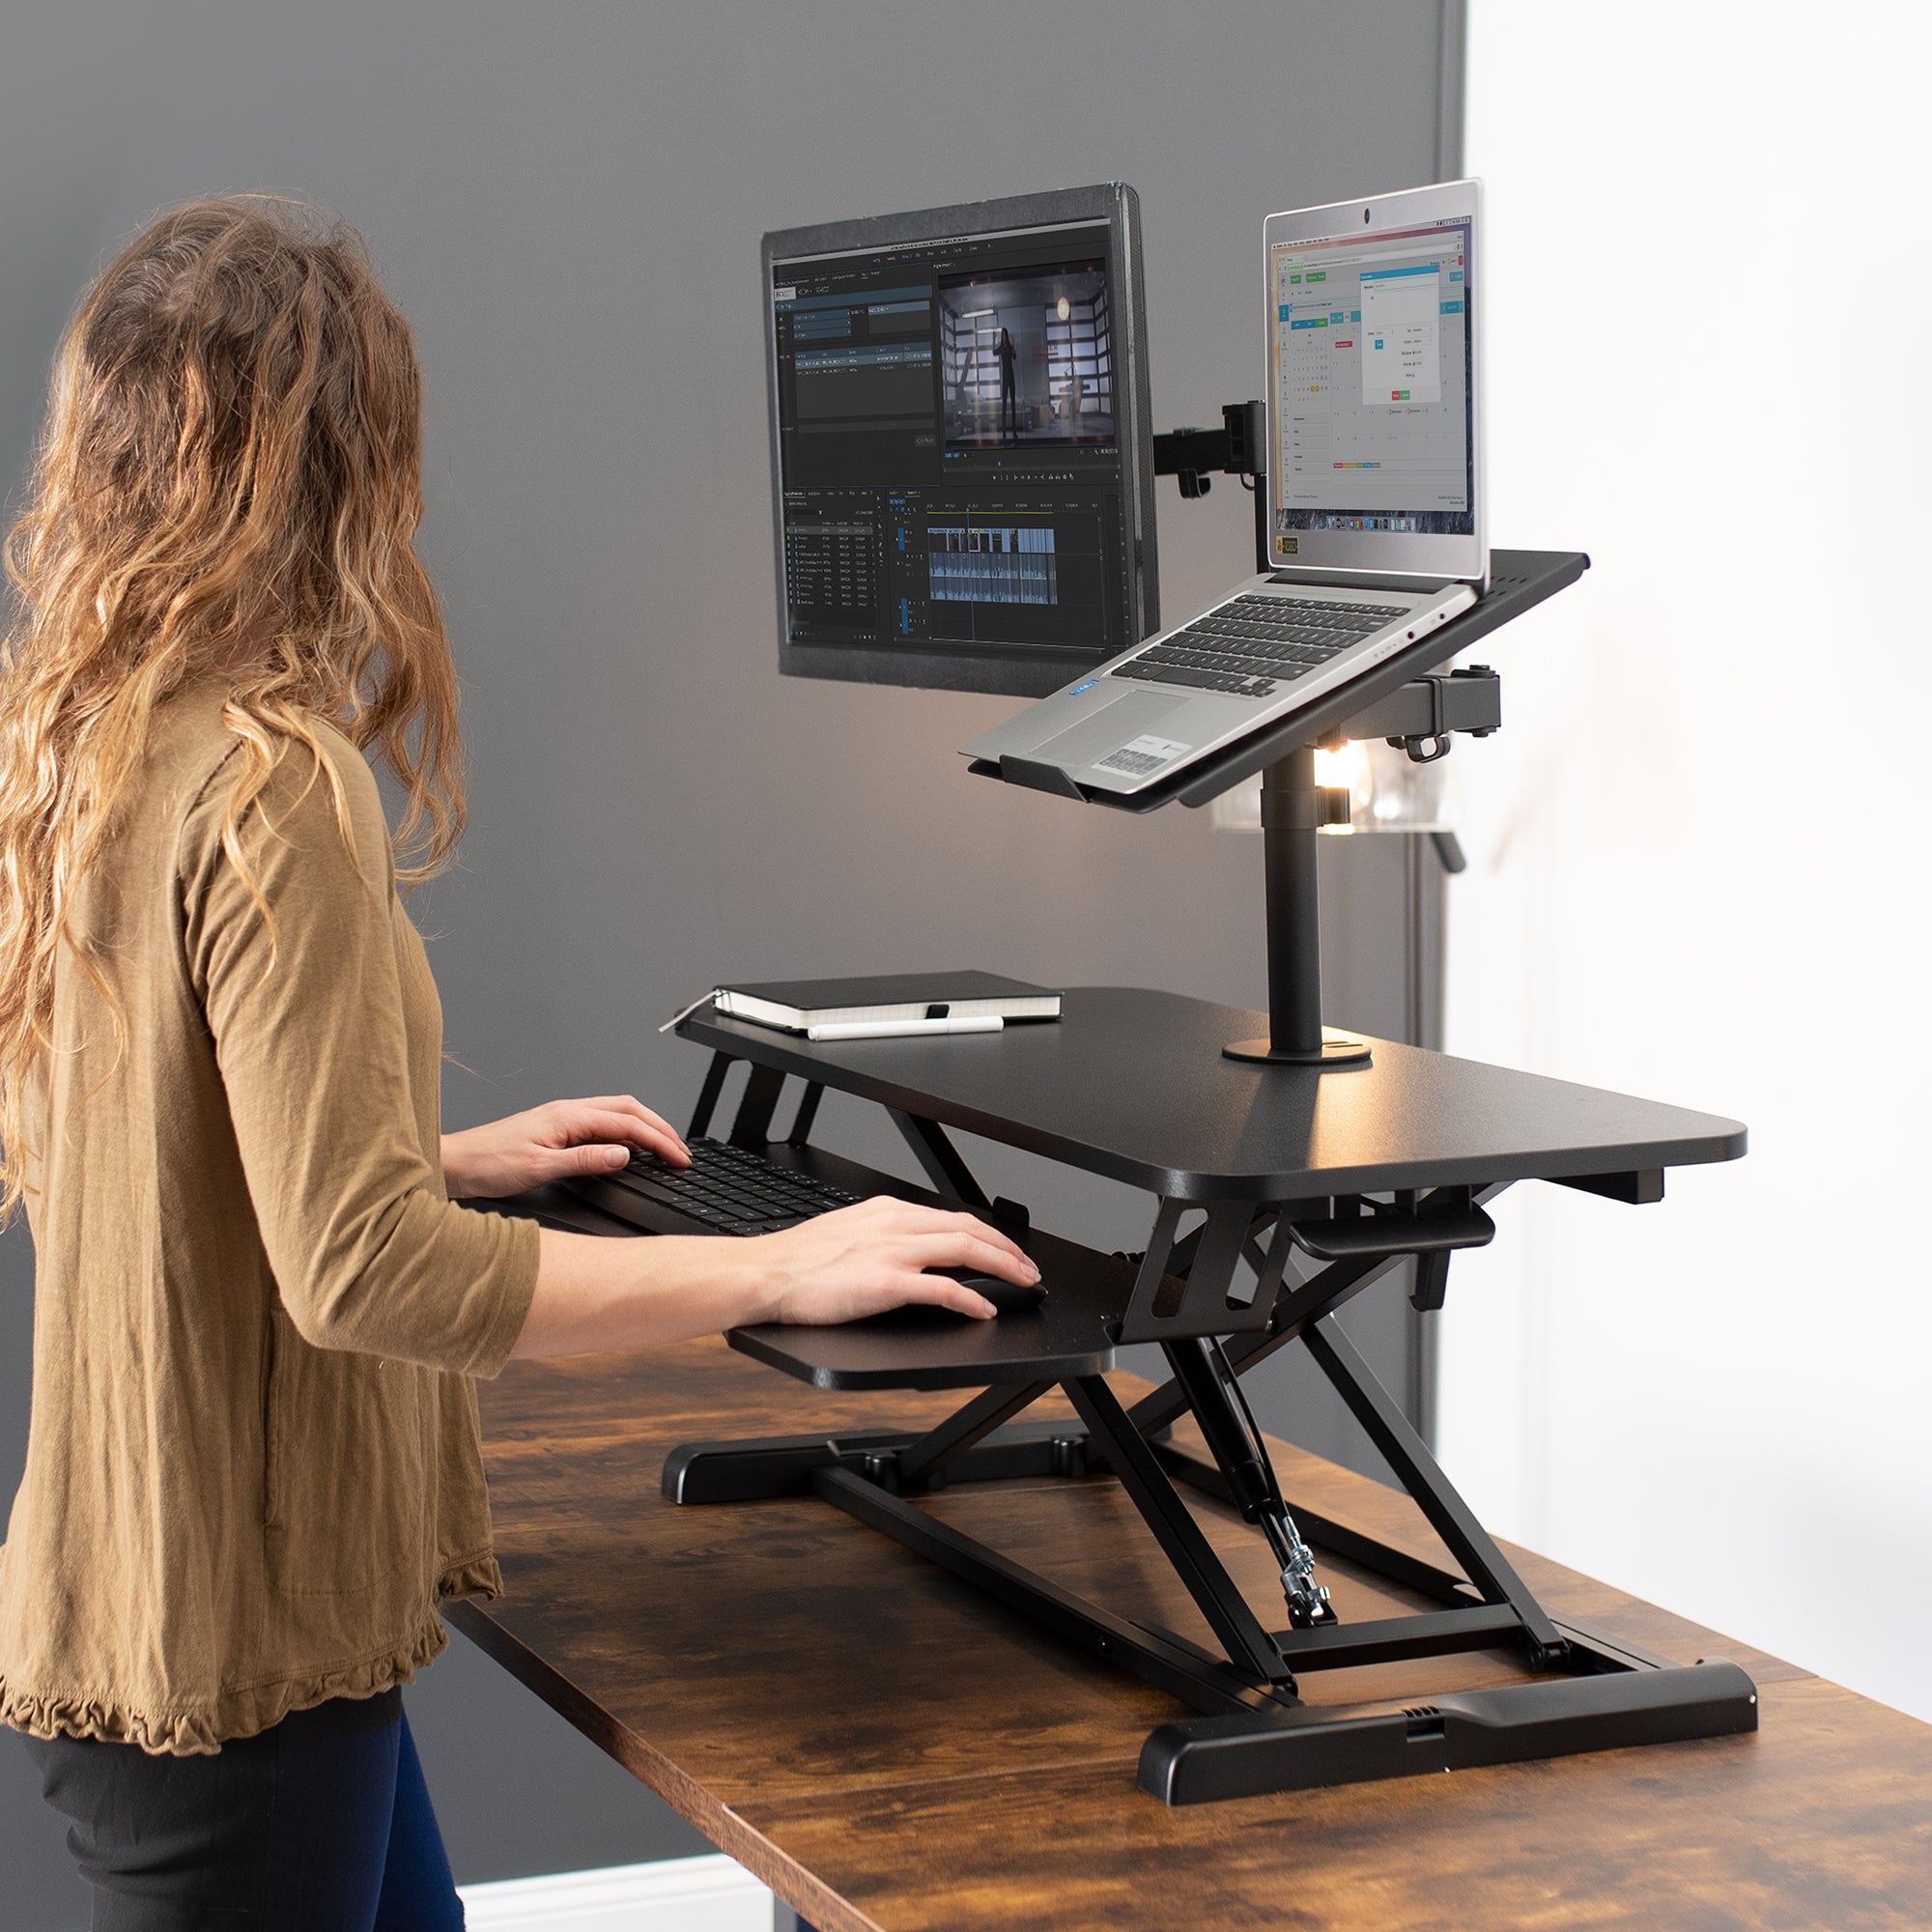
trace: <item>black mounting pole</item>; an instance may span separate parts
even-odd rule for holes
[[[1227,1043],[1222,1052],[1231,1059],[1277,1065],[1360,1066],[1370,1063],[1370,1048],[1359,1037],[1325,1034],[1321,1024],[1318,856],[1318,828],[1324,823],[1348,823],[1347,791],[1315,784],[1314,747],[1307,745],[1279,758],[1264,774],[1261,807],[1264,848],[1270,1036]]]
[[[1372,1055],[1364,1040],[1342,1035],[1324,1036],[1321,1020],[1317,828],[1327,823],[1348,824],[1350,816],[1347,791],[1316,786],[1313,745],[1287,753],[1265,770],[1262,797],[1266,901],[1270,1037],[1229,1042],[1222,1051],[1232,1059],[1268,1064],[1342,1067],[1367,1065]],[[1209,493],[1212,473],[1236,473],[1253,493],[1256,569],[1264,575],[1270,570],[1264,404],[1251,402],[1224,406],[1221,430],[1184,428],[1154,438],[1156,475],[1176,474],[1183,497],[1197,498]]]

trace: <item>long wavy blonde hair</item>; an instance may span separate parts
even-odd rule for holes
[[[280,755],[301,743],[329,782],[348,837],[340,780],[313,725],[326,719],[392,769],[405,797],[395,839],[401,874],[419,879],[443,863],[461,831],[464,810],[454,668],[436,596],[412,544],[421,517],[421,383],[409,326],[382,290],[358,237],[299,203],[252,196],[194,201],[158,215],[105,270],[78,307],[60,347],[27,506],[6,542],[16,605],[0,652],[0,1216],[10,1216],[24,1191],[22,1108],[37,1058],[50,1046],[56,970],[63,947],[104,993],[119,1037],[123,1017],[101,965],[71,926],[76,889],[99,858],[142,758],[156,707],[189,681],[219,675],[229,686],[224,720],[244,750],[225,819],[224,846],[253,889],[237,830]]]

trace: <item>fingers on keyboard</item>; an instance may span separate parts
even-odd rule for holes
[[[632,1192],[718,1232],[743,1236],[777,1232],[821,1213],[852,1204],[859,1197],[813,1178],[781,1166],[756,1151],[699,1137],[690,1141],[692,1166],[679,1169],[641,1150],[615,1179]]]

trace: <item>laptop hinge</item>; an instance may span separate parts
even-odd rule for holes
[[[1266,581],[1286,586],[1334,587],[1380,590],[1412,594],[1444,590],[1465,581],[1436,573],[1407,574],[1314,568],[1298,570],[1284,566],[1270,570]]]

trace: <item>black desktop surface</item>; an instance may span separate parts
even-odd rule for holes
[[[1619,1188],[1611,1180],[1742,1156],[1747,1129],[1736,1121],[1377,1039],[1371,1065],[1350,1071],[1255,1065],[1223,1059],[1222,1042],[1262,1025],[1260,1015],[1174,994],[1124,987],[1067,988],[1060,1022],[1014,1025],[997,1034],[822,1043],[702,1010],[677,1028],[693,1042],[1179,1200],[1312,1201],[1335,1195],[1540,1179],[1594,1181],[1626,1199],[1655,1199],[1656,1189]],[[824,1389],[984,1387],[1097,1375],[1114,1365],[1115,1326],[1133,1293],[1134,1265],[1033,1229],[1018,1236],[1050,1288],[1044,1307],[984,1322],[918,1309],[830,1328],[766,1324],[732,1330],[731,1346],[794,1378]],[[771,1158],[858,1193],[884,1192],[941,1206],[940,1197],[815,1147],[770,1143]],[[634,1236],[636,1229],[554,1185],[524,1197],[510,1209],[583,1233]]]
[[[1178,1200],[1286,1201],[1408,1188],[1629,1174],[1740,1157],[1747,1130],[1733,1120],[1377,1039],[1370,1066],[1339,1071],[1246,1065],[1222,1058],[1223,1042],[1266,1029],[1265,1017],[1167,992],[1117,987],[1067,988],[1060,1022],[1012,1025],[1000,1034],[818,1043],[701,1009],[678,1026],[683,1038]]]

